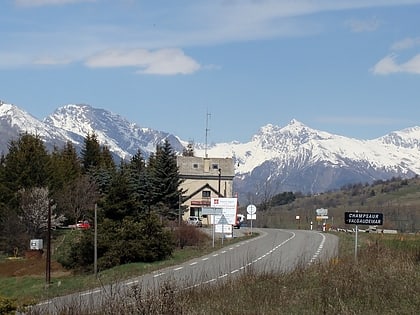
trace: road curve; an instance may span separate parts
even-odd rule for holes
[[[338,252],[338,238],[331,234],[314,231],[302,230],[260,229],[252,229],[260,236],[230,245],[202,257],[193,259],[182,264],[159,270],[148,274],[115,284],[105,286],[87,291],[56,298],[38,304],[33,307],[45,314],[55,314],[67,304],[76,305],[83,308],[95,309],[111,296],[119,295],[123,296],[134,287],[140,287],[143,292],[156,289],[168,282],[176,284],[177,288],[184,289],[212,283],[233,277],[245,272],[287,272],[299,266],[307,266],[314,263],[327,260],[337,256]]]

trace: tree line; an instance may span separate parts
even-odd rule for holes
[[[56,228],[75,224],[82,219],[93,223],[94,210],[96,205],[97,213],[98,249],[97,247],[98,268],[106,268],[130,262],[162,260],[171,255],[175,248],[174,233],[167,227],[178,219],[182,192],[180,185],[182,181],[179,175],[175,153],[167,140],[156,146],[156,151],[145,159],[140,149],[129,161],[122,160],[117,164],[108,147],[100,144],[95,133],[88,134],[79,153],[70,141],[61,148],[55,147],[49,152],[39,136],[25,133],[15,140],[10,140],[8,153],[0,157],[0,251],[6,254],[27,250],[31,239],[46,238],[48,213],[51,212],[51,227]],[[80,231],[80,237],[75,238],[64,258],[60,261],[65,267],[87,269],[93,265],[93,230]]]

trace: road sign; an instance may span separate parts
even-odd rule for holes
[[[222,225],[228,225],[229,223],[224,215],[222,214],[221,218],[220,219],[217,223],[217,224]]]
[[[222,208],[210,207],[202,207],[202,215],[218,215],[222,214]]]
[[[372,213],[352,212],[345,212],[345,223],[347,224],[364,225],[383,225],[383,214],[381,213]]]
[[[320,208],[315,210],[317,211],[316,212],[318,216],[328,216],[328,209]]]
[[[251,215],[255,214],[256,212],[256,206],[252,204],[251,204],[247,206],[247,213]]]

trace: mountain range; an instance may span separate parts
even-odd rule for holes
[[[283,127],[269,124],[260,128],[259,132],[247,143],[232,142],[207,145],[196,143],[194,149],[196,156],[223,157],[231,157],[235,160],[236,175],[234,181],[234,189],[242,200],[254,202],[280,192],[289,191],[314,194],[338,189],[346,185],[384,180],[395,177],[410,178],[420,173],[420,127],[413,127],[393,132],[373,140],[362,140],[336,135],[313,129],[295,119]],[[167,139],[176,153],[180,154],[188,143],[175,135],[165,132],[141,127],[117,114],[85,104],[69,104],[58,108],[50,115],[41,121],[17,106],[0,101],[0,153],[6,154],[10,140],[15,139],[22,133],[26,132],[38,135],[44,142],[47,149],[51,150],[54,146],[61,147],[68,141],[72,142],[78,151],[82,148],[84,137],[89,133],[95,133],[99,142],[107,146],[116,158],[128,159],[140,149],[146,159],[156,148],[156,145]]]

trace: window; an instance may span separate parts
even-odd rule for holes
[[[211,194],[211,192],[209,191],[202,191],[202,197],[205,198],[210,198]]]
[[[195,169],[198,169],[198,163],[193,163],[192,167]]]
[[[217,169],[215,170],[219,169],[219,165],[215,163],[213,164],[212,165],[212,169]]]

